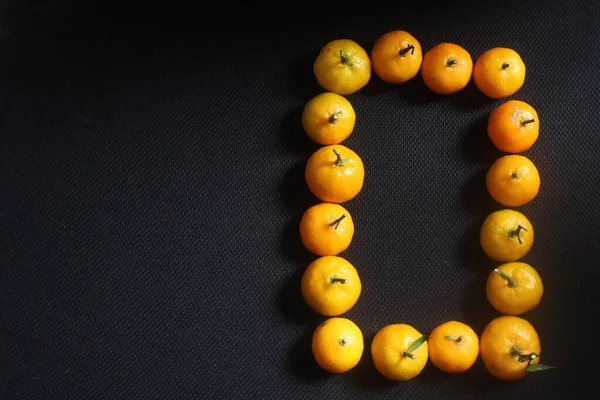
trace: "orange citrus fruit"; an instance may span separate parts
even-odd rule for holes
[[[392,324],[384,327],[377,332],[372,342],[371,349],[372,359],[376,368],[380,374],[391,380],[400,381],[406,381],[420,374],[427,362],[428,358],[428,346],[426,341],[426,337],[416,330],[413,326],[406,324]]]
[[[496,318],[489,322],[482,333],[480,341],[480,354],[487,370],[494,376],[503,380],[515,380],[523,378],[527,373],[526,369],[529,364],[538,364],[541,348],[538,334],[532,325],[526,320],[520,317],[504,315]]]
[[[326,92],[318,95],[309,100],[305,105],[302,114],[301,120],[304,130],[311,139],[319,144],[326,145],[338,144],[345,140],[353,131],[355,125],[356,117],[355,110],[349,101],[344,97],[332,92]]]
[[[487,129],[488,135],[495,147],[501,151],[508,153],[521,153],[531,148],[536,141],[539,135],[539,118],[535,109],[526,102],[518,100],[508,100],[493,110],[488,120]]]
[[[490,167],[486,175],[486,186],[490,195],[494,200],[502,205],[510,207],[516,207],[524,205],[533,200],[538,194],[540,186],[540,176],[537,168],[530,159],[522,155],[515,154],[511,154],[500,157]]]
[[[417,39],[408,32],[401,30],[394,30],[383,34],[375,42],[371,50],[371,61],[373,70],[380,79],[389,83],[402,83],[411,79],[416,76],[421,66],[423,56],[421,46]]]
[[[526,70],[525,64],[519,54],[514,49],[500,47],[496,47],[488,50],[481,54],[475,62],[473,69],[473,78],[476,85],[481,92],[491,98],[501,98],[509,96],[518,91],[522,86],[525,80]]]
[[[423,57],[423,61],[421,67],[421,74],[424,82],[427,87],[434,92],[440,94],[449,94],[454,93],[462,89],[467,85],[471,78],[473,67],[473,62],[471,57],[467,50],[457,44],[451,43],[439,43],[427,51]]]
[[[332,92],[342,95],[348,95],[358,91],[366,85],[370,79],[371,73],[371,63],[368,53],[359,44],[352,40],[348,39],[336,39],[327,43],[322,47],[313,64],[313,71],[319,85],[326,90]]]
[[[541,278],[538,272],[529,264],[522,262],[510,262],[502,265],[492,271],[489,275],[486,284],[486,295],[491,305],[498,311],[503,314],[512,315],[520,315],[536,307],[539,303],[543,294],[543,286]]]
[[[322,202],[308,208],[303,214],[301,219],[299,228],[301,241],[306,248],[313,253],[320,256],[332,255],[336,255],[342,252],[348,248],[352,240],[354,233],[354,225],[352,217],[348,210],[339,204]]]
[[[344,258],[337,256],[324,256],[315,260],[308,266],[303,275],[301,281],[301,292],[304,299],[311,308],[322,315],[331,316],[338,316],[350,310],[356,304],[361,292],[361,282],[357,271],[353,265]]]
[[[470,326],[458,321],[448,321],[439,325],[432,330],[428,338],[429,354],[429,358],[434,366],[448,373],[460,373],[469,369],[475,362],[479,354],[479,340],[477,335]]]
[[[515,210],[506,209],[493,212],[487,216],[482,225],[480,231],[480,243],[483,250],[491,259],[503,262],[510,262],[515,261],[525,256],[530,250],[534,242],[534,230],[532,224],[525,215]]]
[[[361,358],[363,353],[364,347],[363,335],[359,327],[352,321],[346,318],[338,317],[334,317],[325,321],[317,327],[313,333],[311,346],[313,355],[318,365],[322,368],[332,373],[343,373],[349,371],[357,365]]]
[[[305,180],[310,190],[316,197],[325,202],[340,203],[346,202],[352,199],[362,190],[364,179],[364,166],[362,160],[354,151],[343,145],[331,145],[324,146],[315,151],[307,160],[305,171]]]

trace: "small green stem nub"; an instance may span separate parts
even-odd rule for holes
[[[522,240],[520,236],[521,229],[522,231],[523,229],[526,233],[528,231],[523,225],[519,224],[517,228],[514,230],[509,231],[509,237],[514,238],[512,237],[517,237],[519,244],[522,244]]]
[[[449,59],[447,62],[447,66],[452,66],[456,65],[456,60],[454,59]]]
[[[531,119],[527,120],[523,120],[521,121],[521,125],[525,126],[530,123],[535,122],[535,119]]]
[[[503,63],[502,63],[501,67],[504,71],[506,69],[510,66],[510,64],[505,62]]]
[[[333,151],[337,158],[335,164],[338,166],[342,166],[344,165],[344,161],[341,157],[341,154],[335,149],[333,149]]]
[[[510,351],[510,355],[514,357],[517,357],[521,355],[522,354],[520,350],[517,346],[512,346]]]
[[[412,343],[410,347],[405,351],[404,351],[400,354],[404,357],[408,357],[412,359],[413,359],[417,358],[411,353],[413,352],[419,348],[424,342],[428,340],[428,336],[427,335],[423,335]]]
[[[342,165],[343,167],[345,162],[349,161],[349,158],[343,159],[342,158],[340,153],[335,149],[333,149],[334,154],[338,157],[337,158],[335,162],[335,165],[341,167]]]
[[[533,352],[534,353],[526,354],[519,354],[518,357],[518,361],[522,363],[527,361],[530,362],[539,357],[539,356],[537,353]]]
[[[345,64],[349,66],[353,66],[353,63],[349,61],[348,57],[345,55],[344,55],[342,50],[340,50],[340,56],[342,65],[343,64]]]
[[[517,171],[513,171],[511,174],[511,176],[513,179],[517,179],[519,176],[518,172]]]
[[[330,124],[334,124],[338,119],[339,118],[338,115],[342,113],[342,111],[338,111],[333,113],[332,114],[328,119],[328,120]]]
[[[553,366],[536,363],[535,365],[530,363],[537,358],[539,358],[539,354],[533,352],[529,354],[523,354],[517,346],[513,346],[510,351],[510,355],[516,358],[518,362],[522,363],[527,362],[527,367],[526,365],[525,371],[529,372],[533,372],[544,371],[544,370],[558,368]]]
[[[517,282],[510,276],[497,268],[493,270],[502,278],[508,281],[508,286],[512,288],[516,287],[517,286]]]
[[[341,215],[339,218],[334,221],[330,223],[329,222],[329,226],[335,228],[333,229],[337,229],[340,223],[346,216],[346,214]]]
[[[344,338],[340,338],[338,341],[338,343],[342,346],[346,346],[346,344],[347,344],[345,339]]]
[[[333,278],[330,279],[331,283],[338,283],[345,284],[347,283],[347,279],[333,277]]]
[[[403,49],[400,50],[399,53],[400,56],[404,56],[406,54],[410,51],[412,56],[413,53],[414,55],[415,46],[411,44],[407,47]]]
[[[460,343],[464,338],[464,335],[460,335],[458,338],[454,336],[448,335],[444,338],[455,341],[456,343]]]

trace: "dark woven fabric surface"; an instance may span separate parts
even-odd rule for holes
[[[513,399],[562,398],[592,387],[600,294],[600,140],[598,135],[600,6],[594,1],[507,1],[398,4],[392,6],[336,4],[271,6],[260,2],[220,4],[214,11],[202,13],[171,4],[160,8],[65,5],[42,6],[16,1],[2,6],[0,51],[0,399],[344,399],[405,398],[428,399]],[[356,131],[343,143],[361,155],[366,169],[364,189],[346,206],[354,217],[356,232],[350,248],[341,254],[356,266],[364,287],[356,306],[344,315],[357,323],[365,337],[365,351],[358,367],[347,373],[335,376],[322,372],[311,358],[309,337],[323,319],[304,304],[299,289],[301,273],[315,257],[303,249],[297,232],[300,215],[315,202],[303,179],[304,163],[317,146],[309,141],[300,126],[300,113],[306,100],[323,91],[317,86],[310,66],[322,45],[335,38],[351,38],[369,50],[379,34],[401,28],[415,35],[425,50],[442,41],[465,46],[474,59],[489,47],[511,47],[520,53],[528,69],[524,86],[512,98],[529,102],[539,111],[541,128],[538,142],[525,153],[539,168],[542,183],[538,198],[519,209],[533,222],[536,241],[524,260],[539,270],[546,288],[540,305],[523,316],[537,328],[542,344],[542,362],[560,367],[506,383],[489,376],[480,360],[465,374],[451,376],[428,364],[417,378],[401,384],[383,379],[373,367],[369,349],[374,333],[389,323],[408,323],[425,333],[451,318],[470,324],[479,335],[487,322],[498,315],[485,299],[485,279],[495,264],[479,250],[478,229],[486,214],[502,207],[490,200],[483,183],[486,170],[499,155],[486,137],[486,116],[504,100],[486,99],[472,84],[457,94],[441,97],[428,91],[419,77],[403,85],[387,85],[374,76],[363,91],[347,96],[357,112]]]

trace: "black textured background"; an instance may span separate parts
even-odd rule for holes
[[[391,6],[372,3],[269,4],[260,2],[220,3],[215,11],[200,12],[179,4],[122,6],[42,5],[17,0],[1,5],[0,48],[0,399],[188,399],[379,398],[472,399],[561,398],[592,386],[593,359],[599,356],[597,338],[600,266],[600,140],[598,136],[600,5],[590,1],[398,2]],[[297,232],[300,215],[314,200],[305,187],[302,167],[315,146],[306,139],[299,122],[303,104],[320,91],[310,69],[319,47],[334,38],[351,38],[369,50],[378,35],[393,29],[406,29],[419,39],[425,51],[442,40],[462,44],[474,58],[492,46],[512,47],[521,54],[528,69],[525,84],[512,98],[529,102],[539,111],[542,133],[528,155],[540,169],[542,184],[538,198],[521,209],[535,225],[536,242],[525,260],[539,270],[546,288],[541,304],[525,316],[537,328],[542,344],[542,362],[560,367],[513,383],[493,379],[479,362],[465,374],[450,377],[430,365],[413,381],[393,384],[376,374],[368,351],[374,333],[385,325],[404,321],[424,332],[451,318],[468,323],[479,333],[496,314],[485,300],[484,281],[494,265],[480,253],[477,230],[486,214],[500,207],[489,200],[484,184],[485,170],[497,156],[485,132],[486,117],[502,100],[487,100],[471,85],[459,93],[442,98],[427,91],[419,77],[403,85],[385,85],[375,77],[361,92],[348,96],[358,115],[355,131],[345,143],[362,157],[367,171],[363,192],[345,206],[353,213],[357,234],[344,256],[358,268],[364,289],[356,306],[345,315],[359,325],[365,336],[365,352],[358,367],[343,375],[329,375],[317,369],[309,349],[311,331],[324,319],[309,310],[300,298],[299,277],[313,257],[302,248]]]

